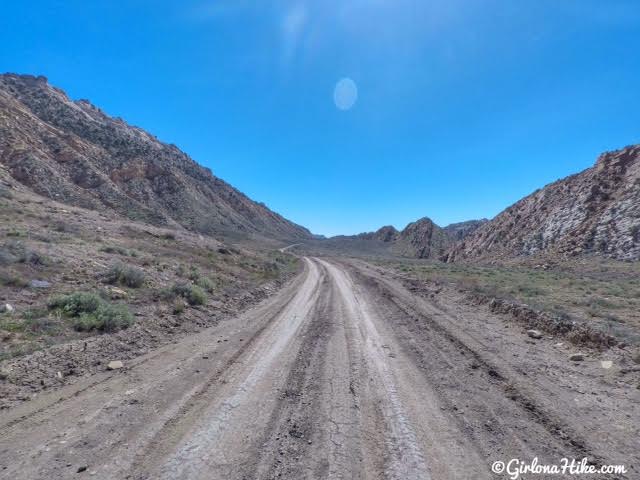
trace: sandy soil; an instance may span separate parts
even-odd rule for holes
[[[6,411],[0,417],[0,477],[15,479],[94,477],[108,479],[318,479],[322,478],[453,479],[497,478],[489,471],[492,461],[516,458],[557,463],[563,457],[588,458],[595,464],[626,464],[628,476],[604,478],[639,478],[640,391],[635,388],[636,373],[621,375],[618,367],[603,369],[600,362],[607,355],[590,352],[584,362],[569,362],[567,349],[552,339],[531,340],[519,325],[510,325],[506,318],[467,304],[444,292],[433,299],[409,291],[385,272],[358,261],[306,258],[304,272],[269,299],[240,316],[159,349],[114,372],[103,372]]]

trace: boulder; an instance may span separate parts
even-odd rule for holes
[[[30,287],[32,288],[45,289],[50,287],[51,283],[47,281],[41,280],[36,280],[34,279],[29,282]]]
[[[582,361],[585,359],[585,355],[581,353],[575,353],[570,355],[569,360],[577,362]]]
[[[115,370],[123,368],[124,366],[122,361],[116,360],[118,361],[112,361],[108,363],[107,368],[109,370]]]
[[[0,305],[0,313],[13,313],[15,310],[15,308],[11,305],[7,303],[6,304]]]
[[[540,330],[531,329],[529,330],[527,330],[527,332],[528,336],[535,339],[539,339],[543,337],[542,332],[538,331]]]
[[[116,287],[113,287],[109,289],[110,296],[112,300],[124,299],[128,297],[128,293],[125,291],[121,289]]]

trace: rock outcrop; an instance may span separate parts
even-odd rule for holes
[[[443,228],[446,233],[453,241],[458,242],[463,240],[474,232],[483,225],[489,221],[488,219],[481,219],[479,220],[473,220],[462,222],[450,224]]]
[[[415,258],[441,258],[448,247],[452,245],[452,241],[443,228],[438,226],[431,220],[425,217],[410,224],[400,232],[392,247],[392,252],[399,256]]]
[[[356,252],[381,255],[391,255],[412,258],[418,258],[441,259],[453,242],[453,238],[445,230],[426,217],[409,224],[401,232],[392,226],[384,226],[374,232],[368,232],[350,236],[338,236],[323,240],[318,246],[328,247],[334,250],[351,253]]]
[[[367,240],[373,240],[378,241],[384,243],[392,243],[396,241],[398,237],[399,233],[393,226],[384,226],[374,232],[363,233],[356,235],[356,238]]]
[[[602,154],[594,166],[582,172],[557,181],[529,195],[508,208],[455,246],[447,255],[449,261],[464,259],[497,259],[538,254],[569,256],[584,254],[595,254],[622,260],[640,260],[640,145],[633,145],[620,150]]]

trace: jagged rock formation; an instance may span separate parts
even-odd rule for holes
[[[85,100],[71,101],[63,91],[49,85],[46,78],[24,75],[0,74],[0,163],[5,166],[13,178],[39,194],[62,202],[92,209],[106,209],[135,220],[183,227],[203,233],[227,232],[264,235],[284,239],[311,238],[308,230],[287,220],[246,196],[212,174],[210,170],[199,165],[175,146],[162,143],[154,136],[117,118],[111,118]]]
[[[399,232],[392,226],[383,226],[379,230],[375,232],[374,237],[375,238],[385,243],[394,242],[398,238]]]
[[[471,231],[472,225],[479,221],[464,222],[469,226],[464,227],[461,223],[459,228],[454,225],[443,229],[437,225],[430,219],[425,217],[409,224],[401,232],[392,226],[384,226],[374,232],[368,232],[350,236],[337,236],[322,241],[318,246],[331,248],[338,251],[355,252],[383,255],[392,255],[413,258],[420,258],[441,259],[453,244],[456,235],[462,235],[462,231]]]
[[[542,253],[559,255],[598,254],[621,260],[640,260],[640,144],[601,155],[594,166],[582,172],[550,184],[515,203],[454,247],[448,254],[448,260],[453,261],[466,258],[475,259],[496,259]]]
[[[488,219],[482,219],[478,220],[473,220],[451,224],[443,228],[443,229],[447,234],[453,241],[458,242],[464,239],[470,235],[474,232],[480,227],[489,221]]]
[[[363,233],[356,235],[357,238],[365,240],[375,240],[384,243],[391,243],[396,241],[398,237],[399,233],[393,226],[384,226],[374,232]]]
[[[392,247],[392,252],[397,255],[406,257],[419,258],[440,258],[451,245],[452,241],[445,231],[428,218],[425,217],[410,224],[400,232]]]

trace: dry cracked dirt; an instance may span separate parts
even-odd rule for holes
[[[638,368],[621,369],[625,361],[618,351],[583,350],[584,361],[568,360],[579,349],[550,334],[535,339],[506,315],[494,313],[487,306],[471,304],[453,290],[442,289],[435,293],[412,291],[390,271],[356,259],[304,256],[302,270],[276,293],[241,314],[145,354],[114,371],[101,371],[0,413],[0,477],[10,479],[58,479],[90,477],[108,479],[417,479],[501,479],[490,471],[495,460],[539,458],[541,463],[557,463],[562,458],[588,458],[593,465],[624,464],[627,474],[602,478],[640,478]]]

